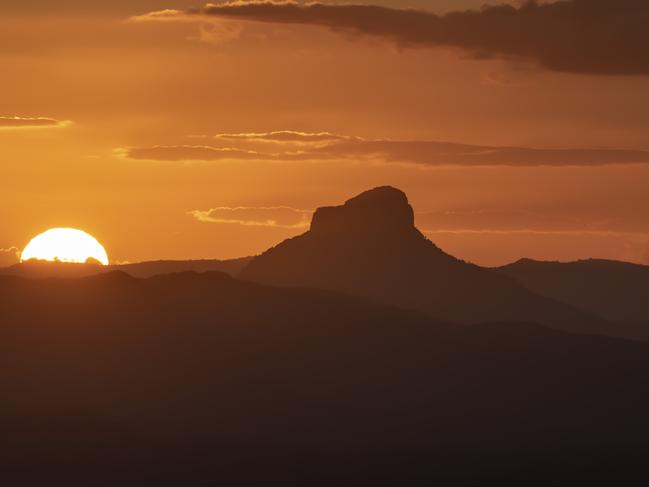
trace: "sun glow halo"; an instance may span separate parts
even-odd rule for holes
[[[71,228],[53,228],[35,237],[30,241],[21,254],[20,262],[24,262],[32,259],[48,261],[55,261],[71,263],[84,263],[91,259],[95,260],[104,265],[109,265],[109,259],[104,248],[94,237],[83,231]]]

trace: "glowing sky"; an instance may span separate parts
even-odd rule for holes
[[[421,28],[403,30],[389,11],[386,22],[369,24],[366,16],[327,8],[290,23],[276,5],[261,13],[185,10],[201,4],[186,0],[71,1],[19,0],[6,2],[0,24],[0,88],[4,94],[0,110],[0,266],[17,261],[15,252],[48,227],[79,227],[99,239],[115,261],[236,257],[258,252],[304,230],[313,208],[338,203],[370,187],[391,183],[407,192],[417,214],[417,225],[443,249],[468,260],[491,266],[524,257],[567,260],[595,256],[649,263],[649,107],[647,38],[637,35],[622,36],[613,23],[582,24],[582,37],[539,46],[536,11],[509,17],[501,32],[529,32],[529,38],[492,37],[493,26],[478,14],[470,17],[476,28],[473,38],[456,32],[466,17],[413,17]],[[645,0],[571,0],[577,10],[592,6],[594,18],[615,19],[621,9],[636,9],[639,22],[649,17]],[[439,14],[503,2],[431,0],[376,0],[373,5],[420,8]],[[579,21],[554,9],[549,16],[564,26]],[[166,8],[178,11],[158,19],[150,14]],[[441,39],[436,29],[440,21],[451,34]],[[610,35],[618,39],[608,52]]]

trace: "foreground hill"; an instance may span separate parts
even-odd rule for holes
[[[0,468],[13,485],[43,485],[34,481],[86,485],[424,485],[439,479],[447,485],[510,481],[523,485],[563,485],[607,479],[642,470],[649,431],[649,345],[604,337],[568,334],[536,325],[497,323],[466,327],[437,322],[423,314],[326,291],[275,288],[237,280],[221,273],[164,275],[142,281],[119,272],[78,279],[26,279],[0,275],[0,381],[4,390],[0,411]]]
[[[152,277],[156,275],[191,271],[196,272],[210,272],[214,271],[223,272],[235,276],[246,266],[250,259],[246,257],[229,260],[216,260],[154,261],[104,266],[97,263],[75,264],[57,262],[35,261],[30,261],[5,268],[0,268],[0,275],[9,275],[33,278],[59,277],[76,278],[116,271],[122,271],[134,277],[143,278]]]
[[[614,261],[593,259],[567,263],[534,261],[529,259],[523,259],[515,263],[496,269],[496,271],[516,279],[534,292],[574,305],[613,322],[625,324],[631,328],[635,327],[637,333],[649,337],[649,266]]]
[[[250,261],[240,275],[243,279],[283,286],[302,286],[342,291],[425,312],[440,319],[465,323],[502,320],[533,321],[569,331],[618,335],[620,331],[604,320],[567,304],[534,293],[510,277],[459,260],[445,253],[422,235],[414,226],[414,213],[404,193],[392,187],[381,187],[366,192],[337,207],[320,208],[315,212],[309,232],[285,241]]]

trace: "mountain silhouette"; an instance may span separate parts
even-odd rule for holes
[[[444,252],[424,236],[414,225],[414,213],[405,194],[396,188],[386,186],[373,189],[350,199],[342,206],[319,208],[314,214],[309,232],[283,242],[251,260],[239,277],[261,283],[285,286],[300,286],[342,291],[411,309],[424,311],[439,319],[463,323],[506,320],[538,322],[568,331],[617,335],[619,330],[605,320],[569,305],[534,293],[510,277],[457,259]]]
[[[627,335],[649,340],[649,266],[606,260],[590,259],[567,263],[535,261],[530,259],[523,259],[517,262],[496,269],[496,271],[516,279],[532,291],[573,305],[627,328]]]
[[[123,264],[110,266],[110,270],[120,270],[134,277],[145,278],[151,277],[162,274],[185,272],[191,271],[196,272],[214,272],[212,271],[224,272],[234,276],[240,273],[251,258],[246,257],[233,259],[223,260],[181,260],[177,261],[167,260],[153,261]]]
[[[134,277],[145,278],[152,277],[156,275],[191,271],[198,272],[207,272],[214,271],[225,272],[231,275],[237,275],[251,258],[245,257],[236,259],[224,260],[190,260],[178,261],[166,260],[119,264],[104,266],[97,262],[90,261],[83,264],[32,260],[0,269],[0,275],[9,275],[33,278],[59,277],[76,278],[117,271],[123,271]]]
[[[180,273],[139,280],[120,271],[78,279],[30,279],[0,275],[0,382],[4,386],[0,413],[0,469],[10,485],[39,485],[53,481],[79,485],[343,485],[426,485],[446,479],[441,485],[482,485],[489,481],[517,480],[516,485],[574,485],[578,481],[620,480],[619,475],[643,468],[649,430],[646,377],[649,373],[649,345],[635,341],[567,333],[528,323],[492,323],[464,327],[437,321],[427,315],[331,291],[266,286],[233,278],[224,273]]]

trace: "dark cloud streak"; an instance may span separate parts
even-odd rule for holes
[[[340,135],[324,140],[320,135],[297,132],[272,132],[267,134],[221,134],[212,138],[215,144],[226,142],[227,146],[209,145],[193,146],[185,145],[142,147],[122,149],[117,152],[125,158],[164,161],[258,161],[281,162],[320,161],[375,161],[387,163],[405,163],[431,167],[442,166],[486,167],[493,166],[527,167],[546,166],[562,167],[573,166],[606,166],[636,164],[649,164],[649,151],[620,149],[552,149],[484,146],[431,141],[366,139]],[[285,134],[301,134],[290,137]],[[296,148],[296,139],[301,143]]]
[[[497,166],[596,166],[640,163],[645,164],[649,163],[649,151],[644,151],[617,149],[541,149],[535,148],[478,146],[430,141],[363,140],[359,141],[345,142],[314,150],[313,154],[322,153],[330,157],[340,155],[346,158],[376,156],[388,162],[407,162],[425,165]]]
[[[398,9],[381,6],[261,1],[241,1],[210,5],[200,9],[178,12],[178,15],[200,15],[262,22],[321,26],[337,30],[382,38],[404,46],[441,46],[461,48],[470,52],[477,58],[519,58],[532,60],[547,69],[563,72],[618,75],[649,75],[649,2],[645,0],[563,0],[551,3],[528,0],[519,7],[508,5],[486,6],[479,10],[455,12],[444,15],[437,15],[430,12],[408,9]],[[148,18],[155,18],[156,14],[152,13]]]

